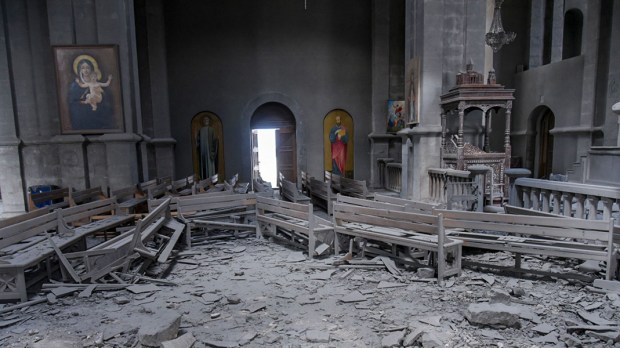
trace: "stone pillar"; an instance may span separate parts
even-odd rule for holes
[[[136,184],[139,180],[138,175],[137,147],[136,144],[143,138],[131,133],[123,133],[119,134],[104,134],[97,140],[105,144],[107,164],[107,173],[110,190],[114,190]]]
[[[83,135],[60,135],[52,138],[52,142],[57,144],[60,161],[60,185],[63,187],[69,187],[73,189],[80,190],[90,187],[90,183],[87,168],[88,168],[86,150],[86,139]]]
[[[529,52],[529,62],[528,62],[530,69],[537,67],[542,65],[544,44],[544,33],[545,1],[531,1],[530,33],[529,38],[530,45]]]

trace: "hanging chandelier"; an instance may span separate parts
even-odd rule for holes
[[[493,17],[491,25],[490,30],[485,36],[486,44],[490,46],[493,50],[495,52],[499,51],[503,45],[509,44],[511,42],[515,39],[517,33],[511,32],[505,32],[502,25],[501,14],[501,6],[504,0],[495,0],[495,4]]]

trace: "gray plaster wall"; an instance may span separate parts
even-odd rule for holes
[[[519,116],[513,118],[512,127],[512,150],[513,156],[520,156],[526,160],[527,136],[533,132],[529,127],[531,114],[538,106],[546,106],[552,111],[555,117],[555,127],[551,132],[554,136],[553,173],[566,173],[577,159],[577,145],[574,139],[575,134],[582,133],[583,129],[579,128],[582,93],[582,80],[584,65],[583,55],[573,58],[542,66],[519,73],[515,75],[515,90],[514,114]]]
[[[367,137],[371,130],[371,1],[348,0],[340,1],[317,0],[308,2],[305,10],[303,1],[276,0],[270,1],[240,1],[212,2],[183,0],[165,3],[166,34],[170,111],[172,123],[171,134],[177,141],[175,152],[177,175],[192,173],[190,134],[190,122],[193,116],[202,111],[210,111],[219,116],[223,123],[226,172],[227,177],[238,172],[242,180],[248,180],[250,175],[250,122],[253,112],[264,103],[274,101],[282,103],[293,112],[297,123],[298,168],[320,178],[323,170],[323,117],[333,109],[344,109],[353,116],[355,137],[355,178],[369,178],[369,141]]]

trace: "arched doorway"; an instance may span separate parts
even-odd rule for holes
[[[250,122],[252,133],[252,180],[259,178],[263,180],[271,183],[272,187],[276,185],[278,173],[281,173],[288,181],[297,182],[296,130],[296,120],[291,110],[286,106],[277,102],[269,102],[259,106],[254,112]]]
[[[330,111],[325,117],[324,122],[324,170],[343,176],[350,178],[354,178],[354,130],[353,119],[349,113],[340,109]]]
[[[191,125],[191,134],[192,154],[194,173],[199,179],[205,179],[217,174],[220,181],[225,179],[224,164],[223,129],[221,120],[217,115],[211,112],[200,112],[192,118]]]
[[[533,111],[530,116],[530,155],[531,163],[533,163],[533,173],[535,178],[549,178],[553,168],[553,147],[554,143],[553,136],[550,132],[555,126],[555,117],[551,109],[545,106],[540,106]]]

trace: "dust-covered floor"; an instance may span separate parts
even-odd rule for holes
[[[301,252],[264,240],[248,238],[197,246],[174,257],[165,281],[174,282],[177,286],[162,285],[113,291],[96,291],[88,298],[79,298],[77,292],[52,301],[2,314],[0,321],[0,347],[140,347],[140,329],[174,316],[182,315],[178,336],[189,333],[197,340],[192,347],[379,347],[385,346],[508,347],[576,346],[607,347],[614,344],[614,331],[617,337],[620,301],[616,293],[601,294],[588,291],[585,283],[562,280],[521,279],[465,269],[459,278],[450,278],[442,288],[433,281],[419,279],[415,271],[403,271],[399,278],[380,265],[359,265],[355,268],[333,266],[336,257],[308,261]],[[498,326],[476,325],[468,320],[474,310],[473,304],[492,308],[487,320],[509,320]],[[573,267],[527,256],[524,265],[558,271]],[[510,254],[490,253],[473,256],[478,259],[510,262]],[[516,313],[517,319],[501,318]],[[602,335],[601,326],[609,327]]]

